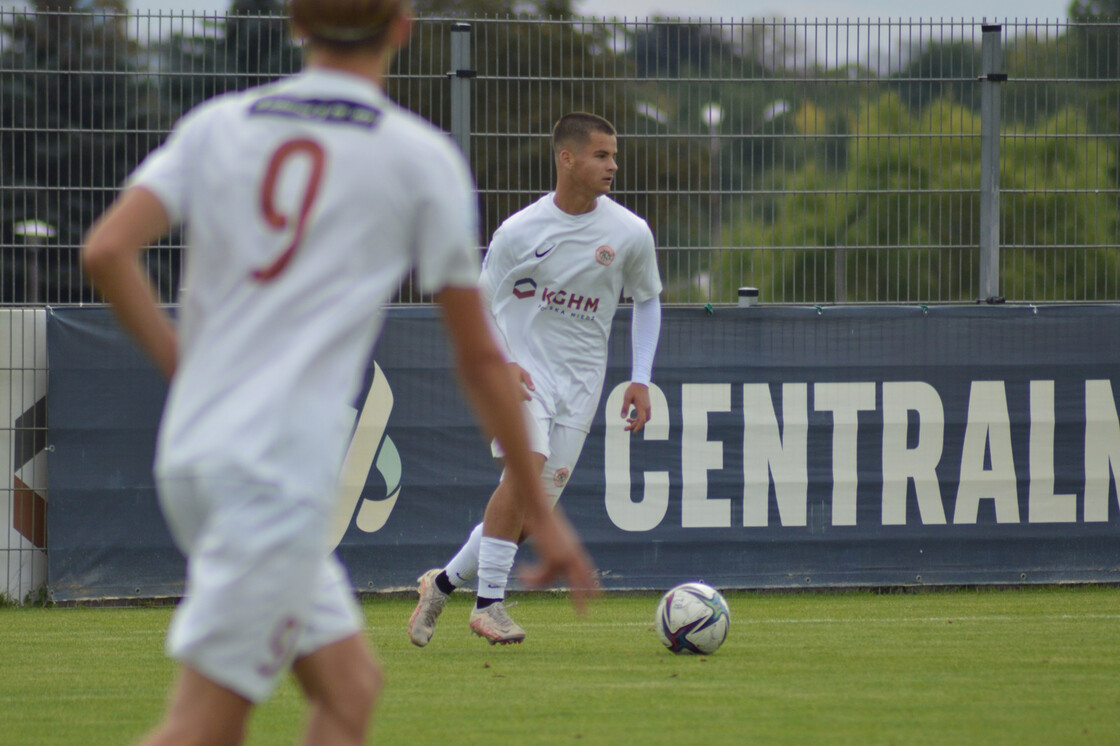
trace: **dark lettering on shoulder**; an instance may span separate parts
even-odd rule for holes
[[[340,99],[308,99],[277,95],[264,97],[254,102],[250,108],[250,116],[273,116],[322,122],[328,124],[351,125],[373,130],[382,115],[380,110],[366,104]]]

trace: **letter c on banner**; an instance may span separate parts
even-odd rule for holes
[[[626,531],[648,531],[659,525],[666,515],[669,501],[669,471],[644,472],[644,491],[642,501],[634,502],[631,498],[631,468],[630,449],[631,439],[637,437],[624,429],[621,423],[616,421],[628,383],[622,383],[615,387],[607,398],[605,409],[607,425],[604,436],[604,449],[605,505],[608,516],[617,527]],[[653,416],[640,433],[647,440],[668,440],[670,416],[666,397],[660,387],[650,383],[649,392]]]

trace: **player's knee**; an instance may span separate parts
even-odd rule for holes
[[[314,724],[309,732],[307,743],[364,743],[371,718],[382,688],[382,675],[378,666],[371,661],[354,662],[334,670],[331,685],[320,690],[308,692],[313,711],[312,720]],[[321,740],[326,734],[331,734],[328,741]],[[312,732],[318,733],[320,737],[311,737]]]
[[[379,666],[371,660],[366,660],[349,667],[344,685],[337,690],[342,696],[329,705],[338,717],[347,722],[354,728],[364,728],[376,705],[383,687],[383,675]]]
[[[358,685],[363,700],[367,708],[371,711],[380,697],[383,686],[383,675],[379,666],[374,661],[369,661],[367,665],[363,666],[359,677],[360,681]]]

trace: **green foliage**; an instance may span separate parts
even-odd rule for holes
[[[760,286],[764,297],[796,301],[973,300],[977,292],[967,268],[975,265],[979,241],[980,115],[949,97],[928,102],[920,112],[911,111],[894,92],[861,104],[851,123],[852,138],[844,171],[829,172],[813,162],[785,178],[786,191],[773,217],[750,214],[734,227],[737,244],[759,247],[753,276],[739,278],[731,266],[722,273],[729,292],[739,283]],[[1117,227],[1115,199],[1104,193],[1116,164],[1114,151],[1089,134],[1085,113],[1069,107],[1031,129],[1021,125],[1004,129],[1001,147],[1001,241],[1006,259],[1002,286],[1007,297],[1026,300],[1093,299],[1115,291],[1115,286],[1098,285],[1097,271],[1113,277],[1120,271],[1120,251],[1102,251],[1095,271],[1086,273],[1083,254],[1061,249],[1113,245]],[[1014,251],[1038,247],[1033,253]]]
[[[955,42],[930,44],[900,72],[890,77],[907,83],[901,87],[903,98],[910,109],[919,110],[935,100],[948,99],[979,111],[979,89],[974,82],[981,68],[979,48],[968,42]]]
[[[1120,215],[1115,194],[1111,192],[1117,165],[1117,150],[1102,139],[1091,135],[1087,112],[1072,107],[1056,113],[1036,129],[1008,133],[1001,155],[1001,188],[1004,192],[1000,229],[1003,246],[1024,248],[1002,272],[1005,296],[1030,300],[1059,300],[1068,299],[1102,300],[1115,299],[1120,267],[1120,249],[1116,249],[1116,237],[1120,231]],[[1096,250],[1070,251],[1081,246]]]
[[[476,22],[471,30],[472,55],[477,73],[471,87],[474,128],[470,158],[481,195],[484,242],[501,221],[554,186],[550,132],[557,118],[572,110],[590,110],[611,120],[620,132],[620,170],[614,197],[649,220],[662,245],[679,240],[678,231],[698,202],[687,195],[699,189],[706,149],[643,116],[636,105],[632,61],[612,51],[606,26],[530,22],[524,19],[509,18]],[[387,85],[389,96],[444,129],[450,130],[450,91],[442,67],[450,57],[448,35],[430,35],[421,30],[397,58]],[[536,11],[554,16],[570,14],[567,3],[538,3]],[[511,10],[512,4],[486,0],[467,4],[468,10]],[[460,3],[427,2],[422,5],[425,14],[437,15],[453,6],[464,12]]]
[[[1117,84],[1120,78],[1120,2],[1116,0],[1075,0],[1069,7],[1070,20],[1080,24],[1070,30],[1076,55],[1072,71],[1081,77],[1097,82],[1086,90],[1082,104],[1089,115],[1093,130],[1120,136],[1120,94]],[[1114,169],[1112,177],[1114,185],[1120,186],[1120,169]],[[1115,139],[1114,150],[1120,154],[1120,139]],[[1102,20],[1108,23],[1089,23]]]
[[[46,608],[55,606],[48,587],[45,583],[36,588],[27,592],[21,602],[19,599],[13,596],[0,592],[0,609],[7,608],[12,608],[21,606]]]
[[[124,0],[40,0],[30,14],[12,14],[12,23],[3,30],[13,41],[0,56],[0,180],[9,188],[0,192],[0,242],[19,247],[5,252],[0,273],[6,280],[0,288],[0,302],[67,302],[95,300],[91,289],[84,283],[76,253],[86,229],[115,196],[120,185],[181,114],[209,96],[272,80],[299,69],[299,49],[291,42],[281,0],[234,0],[227,19],[198,36],[177,33],[150,49],[141,48],[127,33],[127,9]],[[57,233],[39,253],[38,287],[25,292],[25,277],[35,277],[13,228],[17,222],[34,219],[48,223]],[[178,288],[178,252],[164,247],[146,256],[163,299],[172,300]],[[156,78],[141,74],[154,62],[163,74]]]
[[[1097,19],[1115,19],[1120,18],[1120,0],[1073,0],[1070,4],[1068,10],[1069,18],[1073,21],[1082,22]]]
[[[766,300],[798,302],[973,300],[979,230],[979,47],[960,39],[925,44],[902,68],[886,77],[852,63],[828,69],[806,64],[802,38],[762,21],[727,27],[662,20],[642,25],[577,19],[572,0],[417,0],[417,34],[395,62],[388,84],[390,97],[450,131],[449,19],[472,19],[472,162],[480,192],[484,243],[501,220],[552,187],[551,125],[567,110],[591,110],[610,118],[620,130],[621,166],[614,197],[648,219],[657,236],[668,301],[690,299],[700,275],[714,278],[714,299],[730,298],[741,284],[759,285]],[[192,20],[145,50],[127,38],[123,0],[39,0],[36,14],[15,15],[0,55],[0,229],[0,244],[19,247],[13,223],[36,217],[59,229],[49,248],[54,275],[43,274],[39,296],[54,302],[91,299],[77,269],[76,248],[83,232],[127,175],[182,113],[211,96],[276,79],[301,68],[301,47],[290,35],[281,0],[234,0],[226,17]],[[1010,81],[1002,87],[1002,291],[1011,299],[1115,299],[1120,172],[1120,30],[1114,25],[1087,22],[1120,11],[1116,1],[1073,3],[1068,34],[1005,37],[1003,63]],[[9,248],[0,259],[0,302],[23,300],[24,252]],[[152,255],[164,298],[172,300],[178,283],[177,236]],[[723,120],[713,128],[703,114],[710,104],[720,105]]]

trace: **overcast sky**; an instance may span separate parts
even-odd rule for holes
[[[1012,19],[1065,19],[1069,0],[940,0],[936,5],[926,0],[575,0],[575,8],[584,15],[595,16],[642,18],[655,15],[723,19],[781,16],[791,19],[829,19],[833,18],[872,19],[896,18],[909,19],[986,19],[990,21]],[[132,10],[159,10],[223,12],[229,8],[230,0],[128,0]],[[19,0],[0,0],[0,7],[19,7],[25,4]]]

